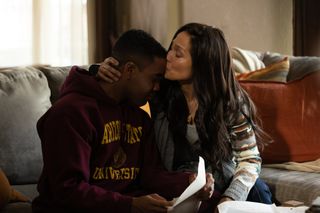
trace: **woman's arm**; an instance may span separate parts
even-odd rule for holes
[[[232,127],[231,134],[231,139],[232,151],[236,165],[236,170],[230,185],[225,192],[223,196],[231,198],[231,199],[241,201],[246,200],[250,190],[253,186],[260,173],[261,167],[261,159],[259,151],[257,146],[256,139],[252,126],[248,120],[242,115],[238,121],[237,124]]]

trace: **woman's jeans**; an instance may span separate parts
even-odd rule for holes
[[[259,178],[258,177],[255,184],[250,191],[248,197],[247,196],[247,201],[257,202],[262,203],[268,204],[272,204],[272,196],[268,186],[267,185],[264,181]]]
[[[256,202],[267,204],[272,204],[272,195],[269,189],[269,188],[265,182],[259,178],[258,177],[255,184],[250,191],[247,198],[247,201]],[[199,211],[201,213],[212,213],[216,207],[219,201],[220,201],[221,195],[219,192],[215,191],[212,197],[207,201],[202,202],[202,204]]]

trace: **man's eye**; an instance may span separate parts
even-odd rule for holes
[[[154,78],[153,81],[154,82],[160,82],[163,77],[158,76]]]

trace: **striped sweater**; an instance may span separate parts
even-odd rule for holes
[[[235,200],[242,201],[246,200],[249,193],[259,175],[261,168],[261,158],[256,144],[256,140],[254,132],[250,123],[243,117],[238,123],[231,128],[230,135],[230,142],[231,144],[233,157],[227,162],[222,162],[223,173],[214,170],[215,189],[222,193],[222,194]],[[171,133],[169,131],[169,123],[163,113],[161,113],[156,116],[155,123],[156,141],[165,167],[169,170],[173,170],[174,156],[177,152],[175,152],[174,144]],[[194,125],[188,125],[186,137],[191,146],[200,148],[198,133]],[[198,162],[191,160],[188,162],[184,163],[174,170],[191,171],[196,172]],[[212,172],[212,168],[207,165],[207,172]],[[190,152],[189,155],[196,155]]]

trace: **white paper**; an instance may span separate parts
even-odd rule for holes
[[[203,159],[200,155],[199,160],[198,169],[198,173],[196,178],[186,189],[180,196],[180,197],[174,200],[174,204],[168,211],[168,212],[173,213],[182,213],[180,212],[187,213],[196,213],[200,207],[201,201],[194,196],[200,189],[204,187],[206,183],[206,179],[205,164]]]
[[[265,204],[253,202],[243,201],[228,201],[218,205],[218,207],[219,213],[304,213],[305,211],[308,207],[304,206],[300,207],[293,208],[295,207],[278,207],[273,204]]]
[[[299,207],[276,207],[276,213],[305,213],[305,211],[309,208],[306,206],[301,206]]]

